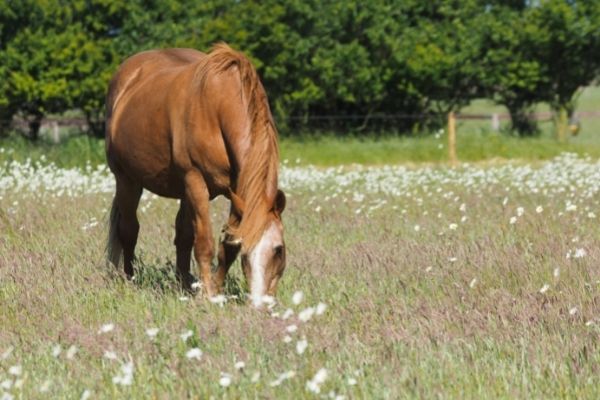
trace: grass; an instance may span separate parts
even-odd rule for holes
[[[88,389],[94,398],[323,398],[331,392],[353,398],[596,398],[600,395],[598,325],[600,237],[595,216],[599,213],[597,164],[568,158],[536,169],[525,166],[474,167],[446,170],[441,168],[347,169],[322,171],[296,170],[309,178],[282,177],[289,199],[284,217],[289,264],[280,286],[278,313],[292,307],[296,315],[284,321],[233,301],[221,308],[199,297],[182,301],[172,273],[175,202],[146,196],[142,201],[137,283],[127,283],[101,263],[110,193],[91,193],[68,196],[38,188],[33,192],[0,185],[0,379],[5,391],[24,398],[78,398]],[[318,396],[306,390],[306,384],[321,367],[330,372]],[[320,302],[328,304],[326,312],[303,324],[297,317],[299,311]],[[134,367],[132,386],[114,385],[113,379],[130,360]],[[227,217],[227,203],[216,199],[212,209],[215,228]],[[245,287],[238,262],[233,266],[229,295]],[[270,384],[283,372],[294,371],[296,375],[275,387]],[[186,351],[197,346],[205,353],[200,360],[186,358]],[[309,342],[305,354],[297,355],[294,344],[303,337]],[[218,385],[222,372],[232,374],[232,385],[226,389]],[[303,290],[305,299],[299,307],[291,304],[292,293]],[[111,332],[99,333],[100,326],[111,322],[116,327]],[[161,329],[154,340],[144,331],[154,327]],[[317,187],[309,190],[300,180],[316,181]],[[189,329],[194,333],[185,343],[179,335]],[[21,375],[10,375],[11,366],[22,366]],[[233,364],[240,359],[247,366],[238,372]],[[66,356],[70,346],[78,350],[71,359]],[[118,360],[104,358],[106,351],[114,352]],[[54,358],[52,351],[59,344],[63,352]],[[288,333],[287,326],[297,324],[298,332]],[[255,372],[260,372],[258,383],[251,382]],[[588,253],[575,259],[578,248]]]

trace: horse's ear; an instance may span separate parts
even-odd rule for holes
[[[230,189],[231,210],[234,215],[239,219],[237,220],[241,220],[244,211],[245,205],[244,201],[238,196]]]
[[[282,191],[278,189],[275,199],[274,206],[274,210],[279,214],[280,214],[284,211],[286,204],[286,197],[283,191]]]

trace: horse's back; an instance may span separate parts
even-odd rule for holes
[[[151,50],[138,53],[125,60],[119,67],[117,71],[111,80],[107,97],[107,115],[111,115],[119,99],[125,91],[140,83],[151,83],[148,77],[156,74],[171,75],[178,70],[186,67],[201,60],[206,54],[193,49],[177,48],[167,49]]]
[[[168,114],[173,95],[182,88],[181,75],[189,75],[194,65],[206,55],[193,49],[164,49],[147,51],[134,55],[122,63],[110,83],[106,105],[106,146],[108,163],[112,170],[127,175],[132,180],[141,181],[144,187],[164,196],[179,197],[182,187],[173,176],[171,146],[171,128]]]

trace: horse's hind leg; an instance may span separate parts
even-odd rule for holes
[[[124,268],[125,273],[130,279],[134,272],[133,267],[134,251],[137,241],[139,230],[139,223],[137,217],[136,212],[142,192],[142,186],[133,182],[123,175],[116,175],[116,190],[115,203],[118,212],[117,231],[117,237],[123,250]]]
[[[177,259],[176,257],[177,272],[177,276],[181,283],[184,290],[191,290],[191,286],[194,281],[194,279],[190,272],[191,253],[194,242],[194,229],[192,221],[192,210],[187,199],[183,198],[180,202],[180,207],[177,214],[176,221],[176,233],[174,243],[176,247]]]

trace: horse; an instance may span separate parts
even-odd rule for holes
[[[278,188],[279,151],[277,130],[269,106],[266,92],[252,63],[246,56],[222,42],[213,46],[208,54],[192,49],[165,49],[145,51],[132,56],[120,65],[110,82],[106,99],[105,147],[107,162],[116,182],[116,191],[112,204],[106,254],[108,262],[119,268],[122,260],[126,277],[132,280],[134,273],[133,262],[139,227],[136,212],[143,188],[163,197],[179,199],[180,203],[175,222],[176,274],[184,289],[193,292],[198,284],[190,271],[192,248],[205,294],[211,297],[221,294],[226,274],[240,252],[243,272],[249,287],[252,304],[258,307],[274,297],[286,264],[286,255],[281,216],[286,204],[285,193]],[[215,252],[208,203],[218,196],[224,196],[230,200],[229,217],[220,234],[216,270],[212,272],[212,262]]]

